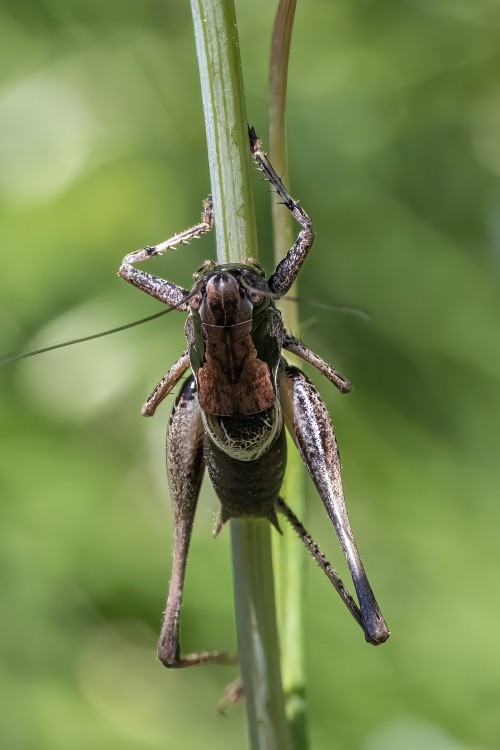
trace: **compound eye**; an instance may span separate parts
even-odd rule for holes
[[[260,305],[264,299],[264,295],[255,290],[249,290],[248,293],[249,298],[253,305],[256,306]]]
[[[198,291],[196,294],[191,297],[190,298],[188,302],[190,308],[194,310],[198,310],[202,304],[203,296],[202,292]]]

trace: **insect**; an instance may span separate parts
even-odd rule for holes
[[[157,655],[166,668],[184,667],[202,663],[227,663],[225,652],[209,651],[181,656],[179,624],[188,549],[205,465],[221,505],[216,534],[231,517],[263,517],[279,529],[277,513],[284,514],[335,586],[371,644],[381,644],[390,634],[367,578],[349,522],[343,494],[340,459],[330,418],[318,391],[300,369],[288,365],[281,352],[286,349],[310,364],[344,393],[352,389],[348,381],[285,329],[274,301],[289,292],[315,239],[311,220],[299,203],[292,198],[270,163],[253,129],[249,128],[250,148],[254,160],[301,227],[296,241],[267,281],[262,267],[249,257],[244,263],[220,265],[208,260],[194,275],[195,284],[190,291],[168,281],[135,268],[135,264],[163,254],[181,244],[206,233],[214,226],[211,199],[204,201],[201,222],[159,244],[130,253],[122,261],[118,276],[168,306],[188,313],[185,327],[187,348],[154,389],[141,410],[144,416],[152,416],[161,401],[169,394],[190,367],[192,372],[183,384],[174,405],[168,431],[167,466],[174,518],[172,573]],[[292,437],[313,480],[338,537],[350,571],[359,603],[359,609],[298,519],[279,495],[286,464],[285,424]]]

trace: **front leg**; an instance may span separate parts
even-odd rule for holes
[[[297,276],[314,241],[314,233],[311,219],[297,201],[293,199],[270,163],[262,149],[262,145],[253,128],[249,128],[250,145],[253,158],[261,170],[274,187],[288,209],[302,228],[294,244],[289,250],[286,256],[282,259],[269,279],[269,287],[272,293],[278,296],[283,296],[289,291]]]
[[[118,275],[126,281],[158,300],[170,306],[183,311],[187,311],[187,299],[189,292],[178,285],[151,274],[140,271],[133,267],[134,264],[165,253],[181,244],[187,244],[190,240],[198,238],[209,231],[213,225],[213,212],[211,196],[203,202],[203,210],[200,223],[173,236],[160,244],[143,248],[129,254],[123,259]]]
[[[329,415],[317,390],[305,375],[295,367],[287,366],[281,371],[280,382],[281,401],[287,427],[295,442],[319,493],[335,529],[348,564],[358,598],[362,615],[366,640],[374,645],[382,644],[389,636],[389,631],[368,581],[351,529],[343,494],[340,460],[335,437]]]
[[[195,653],[180,657],[179,621],[188,553],[198,497],[204,469],[203,441],[204,433],[194,378],[190,376],[186,381],[175,403],[169,427],[167,450],[167,465],[174,520],[174,537],[172,563],[172,572],[163,624],[158,645],[158,658],[167,668],[179,668],[206,663],[229,664],[235,663],[235,658],[231,655],[218,651],[208,651]]]

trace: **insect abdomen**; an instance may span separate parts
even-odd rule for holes
[[[212,442],[207,435],[205,442],[205,456],[208,472],[217,495],[221,503],[221,518],[222,522],[232,517],[260,517],[275,518],[274,506],[282,483],[286,465],[286,440],[284,427],[282,425],[280,432],[268,451],[254,461],[244,461],[233,458]]]

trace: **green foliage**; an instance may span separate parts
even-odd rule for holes
[[[496,748],[500,729],[497,656],[499,490],[499,215],[500,194],[498,5],[486,2],[366,2],[311,0],[298,5],[288,80],[288,150],[292,189],[314,218],[317,240],[301,276],[300,296],[368,310],[371,320],[303,306],[303,340],[354,382],[354,393],[342,397],[326,382],[319,383],[337,427],[351,518],[370,578],[393,633],[387,645],[368,647],[320,573],[310,561],[305,624],[312,747],[370,750]],[[244,735],[243,711],[236,707],[224,723],[214,714],[218,698],[237,670],[210,668],[168,673],[154,659],[169,573],[170,519],[163,452],[168,402],[151,421],[140,417],[140,404],[183,348],[182,316],[174,313],[148,326],[9,366],[1,371],[0,574],[2,604],[0,745],[9,749],[238,747]],[[124,254],[195,222],[209,185],[203,117],[189,6],[175,2],[92,2],[48,0],[41,4],[4,2],[0,11],[1,86],[0,101],[1,352],[17,351],[99,330],[157,311],[158,306],[114,276]],[[189,563],[182,636],[187,649],[235,647],[228,533],[211,540],[216,504],[207,482],[200,506]],[[260,135],[266,133],[267,63],[274,4],[258,0],[237,5],[248,114]],[[191,273],[215,251],[211,237],[151,264],[157,273],[189,286]],[[309,487],[310,528],[332,561],[345,574],[338,545],[315,492]],[[262,263],[271,270],[268,190],[254,177]]]

